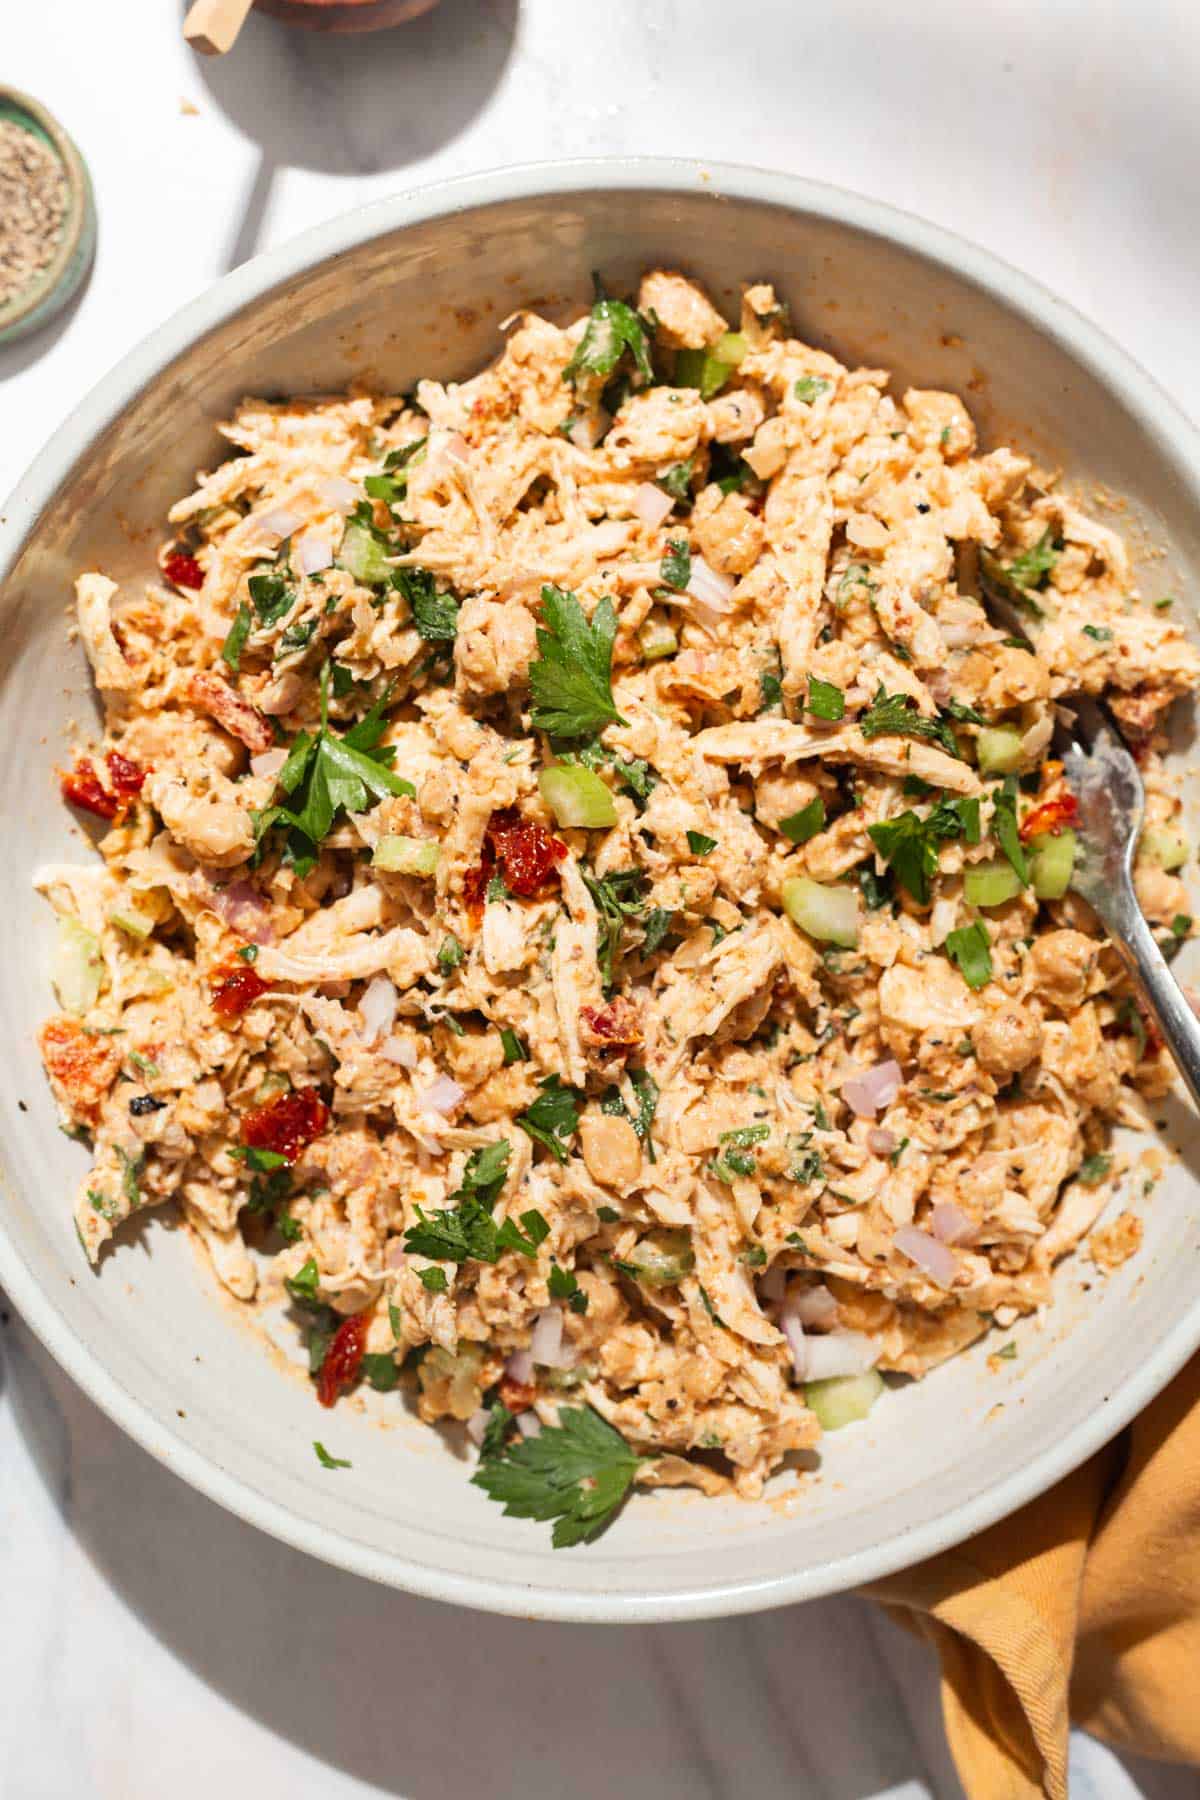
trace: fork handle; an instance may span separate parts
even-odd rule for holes
[[[1194,1103],[1200,1109],[1200,1021],[1185,997],[1151,931],[1127,881],[1110,896],[1108,906],[1097,908],[1110,932],[1111,941],[1125,963],[1162,1036],[1188,1088]]]

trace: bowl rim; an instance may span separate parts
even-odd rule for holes
[[[53,114],[38,99],[8,84],[0,84],[0,108],[24,114],[39,130],[62,164],[68,195],[66,212],[60,238],[50,262],[33,281],[0,308],[0,341],[14,341],[30,328],[35,314],[40,315],[45,302],[66,282],[62,298],[64,304],[83,279],[90,257],[76,269],[74,265],[86,240],[94,205],[87,167],[72,138]]]
[[[1176,403],[1132,357],[1067,302],[990,251],[913,214],[836,186],[746,165],[636,156],[525,163],[430,184],[354,208],[252,258],[176,312],[124,356],[57,428],[0,510],[0,584],[78,460],[148,384],[198,339],[291,277],[384,234],[490,204],[608,191],[701,193],[810,213],[881,237],[970,282],[1057,343],[1116,395],[1139,429],[1156,441],[1200,514],[1200,435]],[[89,1397],[144,1449],[206,1496],[258,1528],[327,1563],[418,1595],[504,1614],[566,1622],[643,1623],[704,1619],[773,1608],[872,1583],[963,1541],[1041,1494],[1106,1443],[1152,1400],[1200,1346],[1200,1295],[1155,1351],[1113,1389],[1105,1405],[1067,1430],[1049,1448],[973,1498],[956,1504],[892,1539],[805,1569],[735,1582],[707,1579],[679,1589],[618,1594],[465,1575],[373,1549],[262,1494],[187,1443],[90,1355],[0,1225],[0,1284],[46,1349]]]

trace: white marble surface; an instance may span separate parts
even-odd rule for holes
[[[354,203],[442,175],[548,156],[644,151],[773,164],[870,192],[962,231],[1040,276],[1102,322],[1199,415],[1200,240],[1195,232],[1200,14],[1183,0],[842,1],[834,8],[787,0],[448,0],[418,25],[367,41],[320,44],[255,18],[228,64],[193,61],[178,36],[178,0],[9,3],[2,18],[3,77],[47,101],[78,139],[97,183],[101,248],[91,284],[60,325],[0,354],[0,494],[95,378],[165,315],[246,255]],[[373,1795],[458,1800],[475,1789],[534,1796],[696,1796],[951,1797],[960,1794],[944,1748],[930,1658],[865,1603],[848,1597],[749,1620],[626,1631],[526,1624],[476,1616],[384,1591],[311,1562],[219,1512],[130,1444],[63,1377],[0,1303],[0,1795],[3,1800],[210,1800],[214,1792],[326,1800]],[[1079,1737],[1071,1791],[1082,1800],[1184,1800],[1196,1776],[1119,1760]]]

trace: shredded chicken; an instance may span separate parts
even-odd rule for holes
[[[1200,663],[1167,604],[1143,605],[1124,544],[1010,450],[981,451],[964,401],[930,389],[890,396],[886,371],[848,368],[794,337],[769,285],[748,288],[736,330],[685,274],[652,270],[617,328],[605,302],[566,329],[524,314],[496,362],[462,385],[420,382],[415,396],[244,403],[222,430],[235,452],[175,506],[160,577],[122,588],[93,571],[76,582],[79,630],[108,713],[103,744],[80,747],[63,793],[107,826],[96,865],[44,873],[62,933],[42,1057],[65,1124],[94,1145],[75,1216],[92,1260],[131,1213],[174,1199],[228,1291],[244,1301],[288,1299],[334,1397],[362,1371],[344,1347],[418,1374],[422,1418],[468,1420],[495,1401],[549,1425],[572,1394],[630,1440],[644,1482],[759,1495],[769,1475],[820,1436],[817,1378],[924,1373],[988,1329],[1046,1304],[1054,1262],[1088,1236],[1107,1199],[1108,1135],[1164,1090],[1170,1071],[1092,914],[1048,873],[1070,857],[1071,800],[1047,751],[1058,700],[1107,691],[1142,755],[1150,807],[1138,889],[1159,928],[1186,936],[1176,803],[1160,762],[1168,706],[1200,685]],[[1037,596],[1025,649],[990,621],[989,583]],[[1105,1270],[1137,1251],[1141,1223],[1128,1213],[1090,1239]]]

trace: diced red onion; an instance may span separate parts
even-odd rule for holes
[[[798,1380],[805,1380],[807,1364],[807,1342],[795,1301],[795,1296],[788,1296],[780,1312],[779,1323],[788,1344],[792,1357],[795,1375]]]
[[[304,690],[304,681],[296,670],[287,670],[282,672],[260,690],[256,698],[258,709],[266,715],[279,716],[292,711]]]
[[[563,1315],[561,1307],[556,1303],[551,1303],[536,1315],[531,1338],[530,1353],[533,1363],[545,1367],[558,1369],[572,1367],[575,1356],[570,1346],[563,1341]]]
[[[531,1410],[526,1410],[516,1416],[516,1424],[523,1437],[528,1439],[535,1438],[540,1435],[542,1428],[541,1422],[536,1413]]]
[[[396,1270],[405,1266],[406,1260],[406,1253],[402,1240],[398,1238],[393,1238],[388,1241],[384,1255],[384,1263],[386,1268]]]
[[[803,1326],[830,1330],[837,1326],[839,1319],[837,1303],[827,1287],[820,1285],[800,1288],[789,1294],[787,1306]]]
[[[470,448],[464,436],[458,432],[453,432],[444,441],[442,447],[444,454],[452,461],[460,464],[465,462],[469,456]]]
[[[251,517],[250,523],[254,536],[279,540],[289,537],[306,522],[304,515],[287,506],[281,506]]]
[[[657,529],[665,520],[673,509],[674,501],[671,495],[655,484],[644,482],[638,485],[633,494],[633,508],[638,519],[652,530]]]
[[[363,1036],[368,1043],[373,1043],[389,1034],[395,1020],[397,997],[395,986],[387,976],[378,973],[370,981],[361,998],[358,1009],[363,1027]]]
[[[603,409],[599,409],[595,412],[576,418],[569,427],[567,434],[569,440],[577,449],[590,450],[603,438],[612,422],[609,414]]]
[[[361,490],[351,480],[339,475],[320,477],[314,484],[314,492],[331,507],[343,511],[349,511],[356,505],[361,497]]]
[[[931,1233],[942,1243],[951,1245],[967,1241],[975,1235],[975,1225],[966,1213],[954,1203],[940,1202],[933,1207],[930,1219]]]
[[[479,1408],[466,1423],[466,1433],[470,1439],[477,1447],[481,1446],[488,1426],[490,1415],[488,1409]]]
[[[273,942],[270,904],[246,881],[240,880],[212,890],[212,905],[229,927],[255,944],[266,945]]]
[[[939,1287],[950,1288],[959,1268],[958,1260],[945,1245],[915,1226],[903,1226],[894,1231],[893,1245],[920,1268]]]
[[[251,757],[250,762],[251,773],[258,778],[277,775],[287,761],[288,751],[284,746],[278,746]]]
[[[461,1102],[465,1096],[465,1089],[450,1077],[440,1074],[431,1085],[418,1094],[418,1102],[422,1110],[436,1113],[445,1116],[451,1113]]]
[[[879,1347],[865,1334],[855,1331],[832,1331],[824,1336],[805,1338],[805,1380],[815,1381],[865,1374],[879,1359]]]
[[[307,575],[320,572],[330,567],[333,561],[332,547],[327,533],[314,530],[307,530],[294,540],[292,548],[294,561],[300,572]]]
[[[887,1128],[875,1126],[867,1133],[866,1141],[868,1148],[875,1154],[881,1156],[890,1156],[896,1148],[898,1141],[894,1133]]]
[[[510,1354],[505,1363],[505,1373],[513,1381],[521,1385],[529,1385],[533,1379],[533,1359],[529,1349],[520,1349]]]
[[[379,1047],[378,1053],[386,1060],[404,1068],[411,1070],[416,1068],[418,1060],[416,1047],[409,1041],[394,1035],[385,1039]]]
[[[903,1083],[902,1071],[895,1059],[888,1059],[864,1073],[850,1078],[842,1085],[842,1096],[855,1114],[861,1117],[871,1117],[891,1104],[897,1096]]]
[[[691,573],[686,592],[703,606],[719,613],[727,612],[735,584],[732,579],[713,570],[700,555],[691,558]]]

